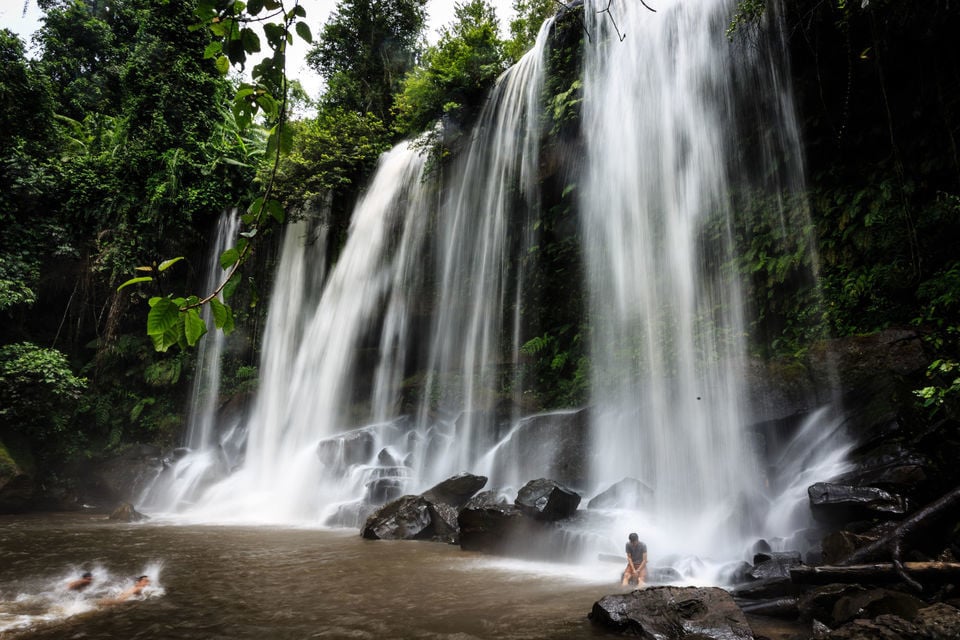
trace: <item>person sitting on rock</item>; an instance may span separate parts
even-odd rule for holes
[[[71,581],[67,586],[67,589],[73,591],[82,591],[91,585],[93,581],[93,577],[91,572],[85,572],[79,579]]]
[[[647,548],[645,543],[641,542],[637,533],[630,533],[628,537],[629,539],[625,546],[627,565],[622,575],[621,586],[627,586],[634,582],[638,588],[644,588],[647,574]]]

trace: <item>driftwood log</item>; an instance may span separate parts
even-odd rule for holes
[[[931,583],[951,582],[960,580],[960,563],[938,562],[905,562],[898,568],[893,562],[872,564],[808,566],[803,565],[790,568],[791,579],[794,583],[809,584],[854,583],[886,583],[903,581],[901,568],[906,571],[916,580]]]
[[[903,544],[905,539],[928,527],[960,505],[960,487],[957,487],[937,500],[920,509],[902,522],[885,536],[853,552],[836,564],[843,566],[850,566],[883,556],[888,551],[894,568],[902,580],[918,591],[922,590],[922,585],[908,573],[908,569],[901,560]],[[909,565],[917,563],[905,563]]]
[[[785,597],[750,601],[742,600],[736,600],[742,612],[748,614],[776,617],[781,617],[794,618],[798,613],[798,597],[794,596],[789,596]]]

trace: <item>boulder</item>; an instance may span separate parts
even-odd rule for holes
[[[422,496],[430,502],[437,504],[443,504],[458,508],[462,506],[486,485],[487,477],[479,476],[468,473],[462,473],[441,482],[424,492]]]
[[[811,485],[808,489],[809,500],[814,517],[821,521],[842,523],[860,519],[882,516],[892,517],[904,515],[907,511],[907,504],[905,498],[875,487],[863,486],[863,487],[822,482]]]
[[[801,620],[808,621],[818,620],[829,626],[837,626],[833,613],[835,605],[840,598],[856,593],[864,592],[866,588],[853,584],[830,584],[812,588],[801,595],[798,602],[798,609]]]
[[[945,603],[938,603],[918,610],[912,620],[891,614],[880,615],[873,619],[856,619],[820,637],[830,640],[956,640],[960,635],[960,610]]]
[[[467,502],[458,514],[458,525],[460,532],[460,545],[462,549],[500,555],[532,557],[551,559],[555,546],[550,539],[550,534],[553,530],[549,523],[538,520],[526,514],[516,506],[507,502],[496,491],[487,491],[479,494]]]
[[[384,505],[368,517],[361,532],[362,536],[367,539],[407,539],[429,538],[432,532],[431,527],[432,522],[429,510],[429,503],[420,496],[413,496],[407,495]]]
[[[919,610],[913,621],[914,624],[923,635],[921,636],[933,640],[943,640],[960,638],[960,609],[944,603],[938,603]]]
[[[790,576],[790,568],[801,564],[799,553],[795,552],[769,552],[755,554],[753,568],[748,571],[746,577],[751,581],[741,584],[732,590],[738,598],[755,599],[768,599],[796,595],[800,590],[798,586],[794,584]]]
[[[595,603],[589,617],[593,623],[621,633],[637,636],[651,640],[658,640],[686,638],[728,640],[748,640],[754,637],[745,616],[728,593],[718,588],[674,587],[654,587],[626,594],[608,595]]]
[[[112,511],[109,517],[110,520],[122,522],[138,522],[149,518],[145,515],[138,512],[131,503],[122,503]]]
[[[317,455],[323,465],[332,468],[343,468],[358,464],[368,464],[373,455],[375,446],[375,437],[368,428],[361,428],[338,435],[334,437],[322,440],[317,444]]]
[[[520,460],[529,477],[534,476],[554,478],[567,486],[582,487],[587,484],[591,452],[588,443],[589,410],[582,409],[575,411],[558,411],[527,416],[514,423],[508,437],[497,443],[498,454],[493,461],[494,467],[491,471],[492,476],[508,476],[515,471],[516,466]]]
[[[843,530],[835,531],[825,536],[821,542],[822,556],[822,560],[824,564],[835,564],[844,559],[858,549],[876,540],[876,536],[863,535]]]
[[[369,504],[375,506],[385,504],[396,499],[402,495],[403,491],[403,483],[401,479],[397,477],[384,476],[372,479],[365,484],[365,495],[364,500]]]
[[[599,509],[616,508],[638,510],[648,507],[653,497],[653,489],[641,481],[631,477],[627,477],[612,485],[589,501],[587,505],[587,509]]]
[[[838,598],[833,608],[831,620],[823,620],[832,626],[837,626],[858,618],[873,618],[883,615],[894,615],[907,620],[912,620],[925,605],[923,601],[909,594],[888,589],[876,588],[875,589],[853,590],[848,591]]]
[[[554,521],[570,517],[575,513],[581,500],[579,495],[553,480],[543,478],[529,481],[520,489],[514,503],[522,512],[539,520]]]
[[[460,533],[458,521],[459,514],[456,507],[442,503],[434,503],[428,501],[429,505],[428,509],[431,520],[432,528],[432,540],[452,544],[459,544],[460,538]]]
[[[835,479],[837,483],[859,486],[873,486],[895,491],[914,491],[925,482],[930,474],[932,463],[928,457],[894,442],[887,442],[856,457],[856,468]]]

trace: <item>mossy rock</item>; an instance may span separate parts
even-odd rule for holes
[[[36,486],[34,481],[35,465],[32,456],[27,448],[9,439],[5,441],[0,441],[0,513],[22,511],[29,507],[34,496]]]

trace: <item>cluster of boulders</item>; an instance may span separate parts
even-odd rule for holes
[[[480,491],[486,484],[487,478],[463,472],[438,484],[421,494],[402,496],[383,505],[367,518],[361,530],[362,536],[369,539],[391,539],[430,540],[460,545],[463,549],[502,554],[529,552],[532,557],[537,557],[537,549],[550,549],[546,538],[555,532],[557,523],[574,515],[582,498],[578,494],[552,479],[538,479],[530,481],[519,490],[513,502],[497,490]]]

